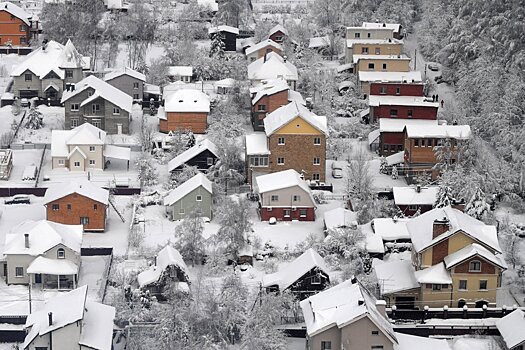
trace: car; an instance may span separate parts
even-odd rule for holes
[[[30,199],[28,195],[15,195],[11,199],[7,199],[3,202],[6,204],[30,204]]]
[[[429,70],[434,71],[439,71],[439,67],[437,63],[431,62],[429,64],[428,62],[427,68],[428,66]]]
[[[30,103],[28,99],[26,98],[22,98],[20,101],[21,108],[22,107],[29,107],[30,105]]]
[[[332,177],[336,179],[339,179],[343,177],[343,173],[342,169],[341,169],[336,168],[332,169]]]

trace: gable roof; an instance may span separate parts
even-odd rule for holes
[[[68,145],[104,145],[106,136],[106,132],[96,127],[89,123],[85,123],[71,130],[52,130],[51,141],[51,157],[66,157],[70,154]]]
[[[441,208],[436,208],[410,220],[407,224],[407,228],[411,237],[413,246],[416,251],[420,252],[449,237],[461,230],[470,237],[485,245],[490,247],[496,251],[501,252],[498,240],[496,227],[492,225],[487,225],[480,221],[454,208],[448,206]],[[435,220],[441,220],[445,217],[449,222],[449,230],[435,238],[432,237],[433,229],[433,224]]]
[[[211,34],[219,32],[226,32],[238,35],[239,33],[239,29],[231,26],[225,25],[220,25],[218,26],[209,28],[208,33]]]
[[[328,47],[330,46],[330,39],[328,35],[327,36],[317,37],[313,37],[309,39],[309,43],[308,48],[312,48],[312,49]]]
[[[64,91],[61,101],[63,103],[73,97],[89,88],[91,88],[95,90],[94,94],[83,101],[82,104],[85,104],[88,100],[91,101],[98,97],[102,98],[114,104],[127,112],[131,113],[133,101],[132,97],[115,87],[93,75],[91,75],[83,79],[75,84],[75,89],[71,91]]]
[[[278,286],[280,291],[283,291],[292,285],[308,272],[316,267],[330,278],[330,272],[324,260],[314,249],[310,248],[293,261],[277,272],[263,276],[262,283],[263,287],[268,287],[276,285]]]
[[[408,138],[449,138],[459,140],[466,140],[470,138],[471,134],[471,130],[469,125],[438,125],[430,126],[412,125],[408,125],[405,127]]]
[[[13,3],[9,2],[0,2],[0,11],[5,11],[9,13],[13,16],[18,18],[23,21],[26,25],[30,25],[29,19],[33,16],[32,15]]]
[[[79,54],[79,53],[69,38],[61,53],[59,57],[59,62],[58,66],[63,69],[70,68],[75,68],[84,66],[83,56]]]
[[[248,65],[248,80],[264,80],[280,78],[287,80],[297,81],[298,77],[297,68],[290,62],[274,52],[271,52],[260,58]]]
[[[290,90],[290,88],[286,82],[282,79],[273,79],[271,80],[263,81],[262,83],[253,88],[250,88],[250,93],[254,95],[252,98],[252,105],[255,105],[259,100],[265,96],[270,96],[278,93],[284,91]]]
[[[266,155],[270,154],[268,147],[266,134],[263,132],[253,132],[255,133],[245,135],[246,153],[248,155]]]
[[[501,255],[497,256],[484,247],[476,243],[468,245],[457,251],[449,255],[444,258],[445,267],[449,269],[475,256],[479,256],[503,269],[507,268],[506,264],[501,257]]]
[[[415,277],[418,282],[422,284],[432,283],[433,284],[452,284],[452,279],[450,273],[446,268],[444,263],[443,262],[421,270],[415,271]]]
[[[525,332],[522,331],[525,329],[525,313],[522,309],[517,309],[500,319],[496,320],[496,325],[508,348],[512,349],[521,345],[525,344]]]
[[[441,339],[429,338],[401,333],[395,333],[399,344],[394,344],[394,350],[412,350],[416,349],[435,350],[452,350],[448,343],[446,339]]]
[[[168,194],[164,198],[164,205],[168,206],[172,205],[177,202],[191,192],[201,186],[212,195],[212,184],[210,180],[202,173],[198,173],[190,179],[185,182],[174,189],[170,190]]]
[[[421,126],[427,128],[427,127],[436,126],[439,124],[439,120],[415,119],[405,119],[383,118],[379,118],[379,132],[397,132],[401,133],[404,132],[405,127],[409,125],[416,125]]]
[[[263,193],[291,187],[297,186],[301,188],[308,193],[312,193],[307,183],[302,179],[300,175],[296,170],[292,169],[282,171],[263,175],[261,175],[256,177],[257,186],[259,193]]]
[[[76,252],[80,252],[82,241],[83,225],[66,225],[44,220],[35,221],[31,220],[26,220],[15,227],[5,236],[4,255],[16,254],[36,256],[43,254],[60,243],[65,246]],[[28,234],[29,244],[29,248],[25,248],[25,234]]]
[[[273,112],[267,115],[264,119],[264,125],[266,134],[269,136],[296,118],[299,117],[318,130],[326,135],[328,134],[327,122],[326,117],[316,115],[310,111],[303,105],[295,101],[283,106],[282,106]]]
[[[169,67],[168,68],[168,75],[171,76],[190,76],[190,78],[193,74],[193,67],[191,66],[171,66]]]
[[[303,312],[308,335],[311,337],[331,328],[336,326],[340,329],[364,317],[368,317],[393,344],[397,343],[397,337],[390,322],[377,310],[376,299],[358,282],[353,284],[351,280],[347,280],[329,289],[323,291],[300,302]]]
[[[112,350],[113,326],[116,311],[114,307],[100,303],[87,300],[85,306],[85,310],[82,325],[82,332],[79,340],[79,344],[91,349],[102,350]]]
[[[418,191],[418,187],[412,186],[407,187],[393,187],[394,201],[396,205],[433,205],[436,201],[437,195],[439,190],[438,186],[423,187],[419,187],[419,193]]]
[[[362,25],[363,28],[369,28],[374,29],[385,28],[393,30],[395,32],[399,32],[401,25],[396,23],[373,22],[363,22]]]
[[[104,81],[109,81],[123,75],[127,75],[137,79],[144,82],[146,81],[146,78],[144,74],[134,70],[128,67],[124,67],[124,69],[112,71],[104,75]]]
[[[250,47],[245,50],[245,53],[247,56],[260,50],[266,47],[270,46],[278,50],[282,51],[282,46],[274,41],[270,39],[266,39]]]
[[[103,204],[107,205],[109,202],[109,191],[103,188],[94,185],[90,182],[86,180],[82,180],[80,181],[71,181],[65,184],[63,183],[54,185],[49,187],[46,191],[43,202],[45,206],[49,203],[64,197],[71,194],[76,193],[82,196],[86,197]]]
[[[427,97],[423,96],[401,96],[379,95],[369,95],[369,106],[376,107],[384,105],[389,106],[412,106],[429,107],[438,108],[440,103],[436,102],[432,102],[432,100]]]
[[[207,150],[213,154],[217,157],[219,157],[219,151],[217,147],[213,142],[208,139],[205,139],[200,142],[196,144],[173,159],[168,163],[168,169],[170,172],[186,163],[203,152]]]
[[[346,40],[346,44],[348,48],[352,48],[354,44],[371,45],[403,45],[403,40],[401,40],[393,38],[389,38],[385,39],[348,39]]]
[[[357,224],[357,214],[354,212],[341,207],[324,212],[324,222],[327,229],[332,229],[342,227],[350,227],[353,223]]]
[[[278,24],[276,25],[270,29],[268,36],[270,36],[280,31],[281,32],[285,35],[288,35],[288,33],[287,31],[282,25]]]
[[[406,260],[393,261],[389,262],[383,262],[379,260],[374,260],[373,267],[381,288],[381,294],[391,294],[412,289],[419,288],[419,284],[415,276],[415,270],[411,262]]]
[[[360,81],[373,82],[398,82],[400,83],[405,81],[409,83],[422,83],[422,76],[420,71],[400,72],[393,72],[371,71],[358,71],[358,78]]]
[[[168,266],[173,265],[177,266],[185,274],[187,279],[188,269],[180,253],[174,248],[169,245],[167,245],[157,254],[156,265],[149,268],[148,270],[144,271],[137,276],[137,280],[141,288],[142,287],[158,281],[163,272]]]
[[[166,112],[195,112],[210,113],[210,100],[208,96],[204,93],[198,90],[192,89],[179,89],[170,95],[168,99],[165,104],[164,108]]]
[[[410,239],[409,233],[407,229],[407,224],[409,221],[409,219],[403,218],[377,218],[373,220],[374,233],[382,237],[383,241],[390,241],[404,239]]]

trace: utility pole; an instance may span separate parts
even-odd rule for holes
[[[418,69],[417,68],[417,49],[415,49],[414,52],[414,70]]]
[[[28,295],[29,307],[29,314],[33,313],[32,312],[32,307],[31,290],[31,286],[32,284],[30,279],[30,281],[28,290],[29,296]]]

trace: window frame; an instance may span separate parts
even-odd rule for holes
[[[371,62],[369,62],[368,65],[368,70],[374,70],[375,68],[375,63]]]
[[[89,217],[80,217],[80,224],[83,225],[89,225]]]
[[[477,260],[473,260],[469,262],[469,272],[481,272],[481,261]],[[479,267],[479,269],[473,269],[472,266],[474,264],[476,264],[477,263]]]
[[[92,114],[95,115],[96,115],[96,113],[100,112],[101,108],[100,110],[100,104],[96,103],[94,103],[90,106],[92,106]]]
[[[293,195],[292,197],[292,201],[295,202],[300,202],[301,200],[301,196],[299,195]]]
[[[285,145],[285,137],[278,137],[278,143],[276,144],[281,145]]]
[[[34,80],[32,78],[32,74],[30,73],[25,73],[24,76],[24,81],[26,82]]]
[[[279,195],[272,195],[270,196],[270,200],[271,202],[275,202],[279,201]]]
[[[479,282],[479,290],[482,291],[488,291],[488,280],[484,279],[480,279]],[[482,288],[482,282],[484,282],[485,286],[485,288]]]
[[[283,157],[277,157],[277,165],[285,165],[285,158]]]
[[[73,70],[67,69],[65,71],[65,76],[66,80],[67,78],[72,79],[74,77]]]
[[[71,103],[70,107],[70,111],[72,112],[76,112],[79,111],[80,105],[79,103]]]
[[[94,159],[90,159],[89,161],[89,165],[96,165],[96,160]]]
[[[56,204],[52,204],[51,209],[53,211],[59,211],[60,209],[60,204],[54,203]]]
[[[283,217],[287,218],[291,217],[291,209],[283,209]]]
[[[80,161],[74,161],[74,167],[78,167],[79,168],[81,166]]]
[[[458,290],[461,291],[468,291],[468,280],[459,280]],[[462,288],[462,284],[464,281],[464,288]]]
[[[322,164],[320,162],[320,157],[314,157],[313,160],[313,165],[318,165]]]
[[[61,248],[57,249],[57,259],[65,259],[65,249]]]
[[[314,137],[313,144],[316,145],[321,145],[321,137]]]
[[[196,195],[196,201],[198,202],[202,202],[202,195]]]
[[[120,108],[114,106],[113,109],[113,113],[111,114],[116,115],[120,115],[121,110],[120,109]]]
[[[89,146],[89,152],[95,152],[96,151],[96,147],[94,146]]]
[[[321,341],[321,350],[332,350],[332,342],[330,341]]]
[[[387,93],[387,87],[385,86],[380,86],[380,91],[378,92],[382,95],[388,94]]]
[[[313,174],[312,175],[312,179],[315,181],[320,181],[320,175],[319,173],[315,173]]]
[[[133,85],[133,89],[139,89],[139,83],[138,82],[134,82]]]
[[[304,218],[308,217],[307,216],[307,212],[308,213],[307,209],[299,209],[299,217]]]
[[[15,277],[18,278],[24,278],[24,267],[20,266],[16,266],[15,269]],[[18,272],[21,271],[21,273]]]

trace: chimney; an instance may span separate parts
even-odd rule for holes
[[[386,318],[386,301],[384,300],[376,300],[376,308],[380,314]]]
[[[262,62],[266,63],[267,59],[267,53],[265,53],[264,57],[264,61]]]
[[[433,239],[441,235],[449,230],[449,221],[445,216],[442,220],[438,219],[434,220],[433,225],[433,233],[432,235]]]
[[[351,278],[351,283],[353,284],[357,283],[357,279],[353,274]]]
[[[287,61],[287,56],[285,55],[284,57],[283,55],[284,63],[288,62]]]
[[[364,304],[364,300],[362,297],[358,299],[358,305],[360,306]]]
[[[49,326],[52,326],[53,324],[53,316],[52,312],[49,312],[48,315],[48,320]]]
[[[421,185],[418,184],[416,187],[416,192],[419,193],[421,192]]]
[[[29,242],[29,234],[27,233],[24,234],[25,242],[25,248],[27,248],[28,249],[30,245]]]
[[[386,23],[383,23],[383,27],[386,27]]]

